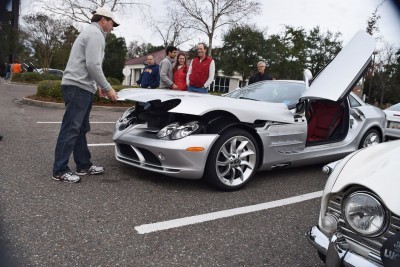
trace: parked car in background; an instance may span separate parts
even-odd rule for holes
[[[63,70],[56,69],[52,69],[51,68],[47,69],[47,73],[50,74],[56,75],[59,76],[63,76]],[[45,73],[46,71],[45,69],[36,69],[37,72],[41,74]]]
[[[179,178],[196,179],[204,178],[210,183],[223,190],[229,191],[243,187],[249,181],[256,171],[312,164],[336,160],[360,148],[379,143],[384,139],[384,130],[385,116],[382,110],[367,104],[350,92],[369,65],[375,46],[375,40],[365,32],[359,32],[325,69],[316,77],[308,89],[308,82],[271,80],[249,85],[222,96],[158,89],[124,89],[118,93],[119,100],[134,100],[136,105],[126,111],[116,123],[113,139],[116,144],[115,149],[116,159],[123,163],[147,170]]]
[[[400,103],[398,103],[384,110],[384,111],[386,115],[387,122],[386,129],[386,136],[389,138],[400,138]]]
[[[399,195],[400,181],[398,173],[399,169],[400,140],[388,142],[352,153],[336,164],[326,184],[322,198],[318,225],[312,226],[306,234],[308,240],[316,248],[321,259],[329,266],[400,266],[400,199]]]

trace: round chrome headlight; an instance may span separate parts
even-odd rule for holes
[[[180,139],[185,137],[189,135],[195,131],[199,128],[199,124],[197,121],[193,121],[182,125],[180,126],[171,133],[170,138],[174,140]]]
[[[343,212],[346,221],[351,228],[358,233],[362,235],[368,236],[372,236],[380,234],[384,230],[385,226],[386,218],[386,214],[385,210],[383,206],[378,199],[371,195],[363,192],[356,192],[348,196],[344,202],[343,208]]]

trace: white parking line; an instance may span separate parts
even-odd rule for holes
[[[187,217],[166,221],[140,225],[135,227],[135,230],[140,234],[144,234],[174,228],[180,227],[188,225],[200,223],[214,220],[233,216],[243,214],[269,209],[296,203],[320,197],[322,196],[323,191],[318,191],[316,192],[308,193],[306,194],[288,198],[264,203],[248,206],[226,210],[204,214]]]
[[[113,121],[115,122],[89,122],[92,124],[114,124],[117,122]],[[37,122],[37,124],[61,124],[61,120],[60,122]]]

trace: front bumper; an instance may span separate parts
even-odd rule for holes
[[[344,266],[355,267],[359,266],[368,267],[384,267],[377,262],[370,261],[364,257],[353,252],[349,250],[343,249],[340,247],[346,246],[346,242],[343,237],[341,237],[339,233],[334,235],[329,239],[317,226],[313,226],[307,231],[306,236],[308,240],[318,251],[326,256],[326,262],[327,266]],[[381,261],[378,258],[377,261]]]
[[[116,144],[115,149],[115,155],[117,160],[123,163],[139,168],[178,178],[193,179],[199,179],[203,176],[204,170],[209,152],[212,146],[219,135],[202,134],[191,135],[178,140],[166,140],[157,138],[155,133],[149,132],[144,125],[135,125],[123,131],[115,130],[113,139]],[[205,150],[197,152],[191,152],[186,149],[189,147],[201,147]]]

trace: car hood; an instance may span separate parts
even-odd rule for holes
[[[400,216],[400,211],[399,190],[400,186],[398,158],[400,154],[400,140],[398,141],[392,141],[383,143],[379,145],[373,146],[347,157],[348,160],[343,167],[339,175],[337,176],[336,181],[328,181],[328,183],[334,183],[331,192],[336,193],[341,191],[350,185],[360,185],[369,189],[378,195],[389,209],[396,214]]]
[[[129,88],[118,91],[118,100],[130,100],[138,102],[150,102],[156,100],[163,102],[175,99],[179,99],[180,103],[168,112],[196,115],[200,116],[212,111],[216,111],[220,110],[229,112],[236,116],[240,121],[245,122],[252,123],[256,120],[266,120],[287,123],[294,123],[294,117],[285,104],[279,103],[273,103],[226,97],[218,96],[207,94],[194,93],[185,91],[180,91],[161,89],[143,89]]]
[[[310,99],[319,98],[337,101],[346,96],[356,84],[366,70],[371,60],[371,56],[375,48],[375,41],[373,37],[364,31],[359,31],[340,52],[319,74],[313,81],[309,88],[302,96],[302,98]]]

